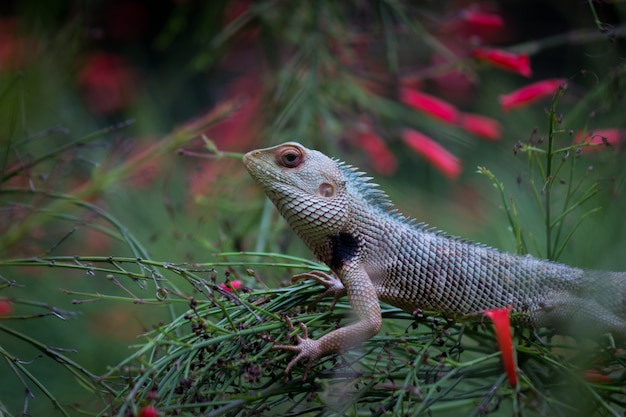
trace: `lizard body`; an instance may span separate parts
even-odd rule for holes
[[[243,158],[244,164],[255,181],[261,186],[291,227],[321,261],[328,265],[344,287],[323,274],[302,274],[324,283],[336,297],[346,293],[357,318],[356,322],[333,331],[316,340],[307,337],[306,328],[302,326],[304,334],[294,346],[276,346],[297,353],[286,369],[287,374],[300,359],[307,358],[311,361],[329,353],[344,350],[375,335],[380,329],[382,323],[379,299],[409,312],[419,309],[436,311],[446,316],[456,316],[482,312],[487,309],[511,306],[525,324],[535,327],[549,327],[566,334],[589,331],[610,332],[620,338],[626,338],[626,273],[586,270],[528,256],[515,255],[482,245],[461,240],[412,222],[394,210],[386,195],[354,168],[294,142],[288,142],[281,145],[249,152]]]

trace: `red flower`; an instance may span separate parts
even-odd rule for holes
[[[157,417],[159,413],[157,409],[153,406],[146,406],[139,412],[137,416],[140,417]]]
[[[502,135],[502,127],[499,122],[491,118],[485,116],[466,113],[461,116],[460,125],[463,129],[487,140],[496,141],[500,139]]]
[[[241,280],[232,280],[234,281],[230,281],[227,283],[222,283],[218,286],[224,290],[228,292],[233,292],[233,289],[237,290],[242,287],[243,284]]]
[[[484,314],[492,320],[494,324],[494,328],[499,349],[501,353],[501,359],[510,384],[511,386],[516,387],[518,383],[517,370],[514,354],[510,324],[509,315],[512,307],[506,307],[504,308],[495,308],[484,311]]]
[[[462,19],[469,25],[478,29],[501,29],[504,25],[504,21],[501,15],[493,13],[477,10],[464,10],[461,15]]]
[[[12,313],[13,309],[13,305],[10,299],[6,298],[0,298],[0,317],[9,315]]]
[[[550,96],[553,96],[565,83],[565,79],[549,79],[537,82],[536,82],[514,91],[508,94],[502,95],[498,98],[504,111],[508,111],[515,108],[524,107]]]
[[[530,66],[530,60],[527,54],[516,54],[507,51],[494,49],[486,49],[478,48],[473,51],[473,57],[478,60],[487,62],[494,66],[521,74],[526,77],[529,77],[533,74]]]
[[[599,129],[591,131],[581,131],[576,134],[574,140],[574,144],[589,144],[595,146],[584,146],[581,148],[583,153],[590,153],[602,150],[610,146],[615,147],[622,147],[626,142],[626,130],[614,129]]]
[[[136,88],[136,79],[134,72],[124,58],[111,53],[95,52],[88,56],[78,76],[78,82],[82,90],[88,106],[94,113],[109,114],[121,110],[130,104],[135,94]]]
[[[437,169],[446,176],[451,179],[457,179],[462,170],[459,160],[442,146],[427,136],[416,131],[412,130],[404,130],[402,134],[404,143],[416,152],[422,156]]]
[[[397,170],[397,161],[394,155],[389,149],[385,141],[379,136],[371,131],[363,131],[356,134],[353,140],[356,146],[361,147],[368,155],[373,170],[382,175],[391,175]]]
[[[258,132],[262,129],[264,121],[263,110],[265,92],[259,71],[250,71],[237,78],[225,88],[216,107],[209,115],[218,110],[221,104],[230,106],[230,103],[237,103],[235,112],[229,112],[228,117],[222,117],[218,123],[212,123],[210,127],[202,133],[213,140],[218,149],[240,150],[249,149],[253,141],[258,139]],[[200,197],[209,193],[216,183],[215,179],[224,169],[217,164],[205,164],[192,171],[189,188],[189,192],[195,197]]]
[[[18,36],[17,30],[19,23],[17,19],[2,19],[0,22],[0,71],[7,70],[13,70],[20,67],[21,61],[21,53],[23,46],[23,40]]]
[[[475,84],[469,76],[461,68],[451,68],[442,71],[435,77],[430,82],[435,89],[435,94],[442,99],[454,102],[457,105],[469,105],[474,102],[474,96]],[[439,68],[448,68],[450,61],[448,56],[438,53],[434,53],[431,57],[430,65]],[[444,43],[447,49],[458,56],[465,56],[465,46],[454,42],[449,41]],[[406,86],[406,80],[410,77],[405,77],[402,81],[403,85]]]
[[[459,113],[455,106],[440,99],[408,87],[403,87],[400,92],[400,100],[404,103],[424,113],[447,123],[456,123],[459,117]]]
[[[615,381],[616,380],[612,377],[608,375],[603,374],[596,370],[588,370],[584,372],[583,377],[587,382],[596,383],[610,383]]]

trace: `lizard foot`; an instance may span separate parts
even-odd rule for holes
[[[311,279],[317,282],[326,288],[326,291],[316,297],[308,307],[308,311],[312,311],[320,300],[328,296],[333,296],[333,301],[331,307],[331,311],[333,310],[335,305],[342,296],[346,295],[346,290],[342,282],[333,274],[330,274],[317,270],[309,272],[295,275],[292,278],[292,284],[304,279]]]
[[[285,370],[285,378],[289,375],[293,367],[303,358],[309,358],[303,376],[303,381],[305,381],[308,373],[314,360],[315,360],[322,356],[322,352],[318,340],[310,339],[308,336],[308,330],[305,324],[301,323],[298,324],[304,336],[296,335],[297,345],[274,345],[271,349],[277,349],[291,351],[298,354],[290,361]],[[287,316],[286,319],[290,331],[294,330],[293,324]]]

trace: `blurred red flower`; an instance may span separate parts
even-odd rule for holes
[[[502,34],[506,28],[504,18],[495,11],[488,9],[485,4],[478,5],[473,4],[467,8],[457,11],[448,19],[442,20],[436,29],[439,34],[444,36],[449,35],[453,38],[457,39],[458,43],[467,46],[467,43],[484,45],[502,41]]]
[[[6,316],[12,313],[13,311],[13,305],[10,299],[6,298],[0,298],[0,317],[2,316]]]
[[[499,122],[486,116],[467,113],[463,113],[460,119],[460,125],[463,129],[480,137],[492,141],[496,141],[500,139],[502,135],[502,127]]]
[[[451,66],[450,57],[438,52],[434,52],[431,57],[430,65],[434,68],[440,68],[439,74],[430,81],[430,85],[434,87],[436,95],[445,100],[451,101],[457,105],[471,105],[474,101],[475,96],[474,91],[476,86],[473,80],[462,68],[455,66]],[[448,50],[457,56],[461,57],[466,55],[467,46],[449,39],[442,40]],[[401,82],[406,86],[407,76]]]
[[[214,124],[203,133],[212,140],[218,149],[226,149],[234,151],[249,149],[254,141],[258,139],[259,132],[263,130],[264,112],[262,106],[266,104],[263,99],[265,92],[259,71],[250,71],[237,78],[224,89],[222,103],[231,102],[237,102],[236,111],[230,113],[228,117]],[[190,180],[189,192],[195,197],[208,194],[221,170],[227,165],[224,164],[203,164],[192,172]]]
[[[459,116],[459,112],[455,106],[438,98],[421,92],[412,88],[406,87],[402,87],[400,93],[400,99],[403,103],[439,120],[448,123],[456,123]]]
[[[155,407],[150,405],[151,406],[147,406],[140,410],[137,416],[140,417],[156,417],[159,415],[158,411]]]
[[[484,311],[484,315],[490,318],[493,322],[498,345],[501,355],[501,359],[509,382],[512,387],[516,387],[518,383],[517,369],[515,361],[510,324],[509,315],[512,307],[506,307],[502,308],[495,308]]]
[[[615,381],[613,377],[606,375],[602,373],[597,370],[588,370],[584,372],[583,377],[585,381],[593,383],[611,383]]]
[[[227,283],[223,283],[219,284],[220,288],[228,292],[233,292],[233,289],[237,290],[242,287],[243,283],[241,280],[232,280],[234,281],[230,281]]]
[[[530,77],[532,73],[529,56],[526,54],[517,54],[507,51],[495,49],[490,49],[478,48],[473,51],[472,56],[477,60],[486,62],[496,67],[518,73],[526,77]]]
[[[466,24],[471,27],[478,29],[501,29],[504,25],[504,21],[501,15],[489,12],[479,10],[475,9],[467,9],[461,12],[461,17]]]
[[[394,154],[389,149],[385,141],[377,134],[370,130],[368,125],[368,129],[351,135],[352,142],[357,146],[363,149],[368,154],[372,169],[378,174],[387,176],[393,174],[397,168],[397,160]]]
[[[19,29],[20,21],[16,18],[0,19],[0,71],[15,71],[20,69],[28,58],[31,58],[35,55],[34,48],[30,49],[26,46],[33,45],[33,42],[20,34]]]
[[[402,136],[404,143],[427,160],[433,166],[450,179],[457,179],[462,171],[462,168],[458,158],[453,155],[438,143],[424,134],[411,130],[407,129],[403,131]]]
[[[549,79],[537,82],[536,82],[499,97],[499,100],[504,111],[527,106],[543,99],[554,95],[566,82],[564,79]]]
[[[591,131],[581,131],[576,133],[573,143],[578,144],[584,143],[594,145],[596,146],[584,146],[581,148],[583,153],[590,153],[599,151],[608,147],[611,147],[619,149],[626,144],[626,130],[614,129],[609,128],[607,129],[598,129]]]
[[[96,52],[87,56],[78,76],[78,82],[88,107],[93,113],[109,114],[123,109],[131,104],[136,92],[136,77],[134,71],[124,58],[114,54],[103,52]]]

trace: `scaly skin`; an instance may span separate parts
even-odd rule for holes
[[[249,152],[242,159],[250,174],[261,186],[291,227],[321,261],[328,265],[341,282],[320,273],[304,274],[297,278],[313,278],[325,285],[336,297],[346,294],[357,319],[354,323],[331,332],[316,340],[307,337],[306,328],[302,326],[304,337],[299,337],[297,346],[275,346],[298,353],[285,370],[287,374],[300,359],[309,358],[309,367],[313,360],[332,352],[340,352],[375,335],[380,330],[382,321],[379,299],[410,312],[420,309],[440,312],[444,316],[455,316],[481,312],[487,309],[510,306],[520,314],[522,323],[535,327],[550,327],[561,333],[593,336],[603,332],[611,332],[620,339],[626,338],[626,273],[585,270],[531,257],[511,254],[478,244],[461,240],[413,223],[395,211],[385,194],[353,168],[314,150],[310,150],[295,142],[288,142],[281,145]]]

